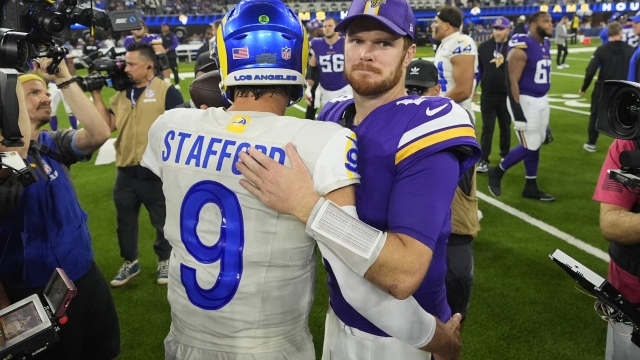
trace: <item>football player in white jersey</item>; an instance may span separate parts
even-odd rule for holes
[[[436,52],[434,61],[439,73],[439,80],[442,90],[442,95],[450,98],[467,110],[475,121],[475,116],[471,106],[471,98],[475,83],[475,74],[478,67],[478,52],[476,43],[471,37],[460,32],[460,26],[462,26],[463,16],[458,8],[451,6],[444,6],[438,13],[432,25],[432,35],[435,40],[442,41]]]
[[[358,183],[356,138],[352,132],[337,125],[283,116],[287,106],[299,101],[303,95],[304,71],[307,67],[308,51],[306,33],[298,17],[279,0],[244,0],[228,13],[218,31],[214,51],[220,65],[224,97],[233,104],[229,109],[181,109],[167,112],[156,121],[149,132],[149,142],[141,163],[162,178],[167,207],[165,234],[173,248],[169,271],[168,296],[172,312],[172,325],[165,342],[166,359],[303,359],[314,359],[314,349],[307,323],[313,297],[315,278],[315,243],[305,232],[305,226],[294,218],[270,210],[240,185],[240,173],[236,167],[240,154],[251,148],[261,152],[282,164],[291,165],[291,160],[284,148],[292,143],[309,169],[316,191],[340,205],[347,193],[353,195],[353,185]],[[366,281],[339,260],[322,244],[318,245],[337,275],[338,281],[346,287],[345,296],[360,296],[360,304],[352,304],[391,334],[405,333],[403,339],[419,347],[443,340],[436,334],[436,320],[411,299],[400,301]],[[256,57],[283,50],[290,53],[256,68]]]

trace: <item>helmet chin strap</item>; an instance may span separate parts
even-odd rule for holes
[[[224,83],[224,79],[221,79],[220,83],[219,81],[219,87],[221,91],[222,96],[225,101],[232,105],[233,103],[230,96],[228,96],[227,91],[231,91],[230,89],[226,89],[226,88],[223,83]]]

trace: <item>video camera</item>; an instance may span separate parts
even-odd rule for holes
[[[58,64],[66,57],[67,50],[58,44],[62,42],[61,38],[69,31],[70,25],[75,23],[90,27],[94,26],[104,30],[125,31],[140,29],[141,27],[134,11],[119,11],[107,13],[103,10],[92,8],[86,5],[77,5],[77,0],[64,0],[54,7],[52,0],[0,0],[0,9],[3,13],[0,17],[0,69],[0,128],[4,139],[1,144],[7,147],[20,147],[24,145],[18,125],[19,102],[14,92],[18,74],[7,70],[13,69],[23,73],[30,71],[30,61],[40,57],[52,58],[52,63],[46,70],[50,75],[59,72]],[[18,172],[14,171],[24,185],[27,181]]]
[[[636,308],[637,304],[633,304],[617,290],[614,286],[594,272],[560,250],[557,250],[552,254],[548,256],[555,262],[586,290],[597,298],[596,308],[600,309],[603,313],[602,318],[608,321],[618,322],[626,324],[632,327],[631,342],[640,348],[640,312]]]
[[[58,341],[59,325],[64,325],[67,321],[65,314],[71,300],[75,296],[77,291],[73,283],[62,269],[57,268],[54,272],[41,297],[37,294],[32,295],[0,311],[0,359],[26,359],[36,355],[45,350]]]
[[[88,92],[100,89],[105,86],[113,87],[117,91],[124,91],[131,83],[127,75],[124,71],[126,65],[124,61],[115,57],[121,55],[116,53],[113,47],[109,51],[103,54],[100,50],[81,58],[74,59],[74,67],[77,69],[87,69],[91,72],[107,72],[107,75],[99,74],[93,74],[83,78],[78,76],[74,77],[83,91]]]
[[[617,139],[628,140],[636,140],[636,150],[622,151],[619,157],[621,169],[609,169],[608,174],[610,179],[623,185],[628,189],[640,189],[640,135],[640,84],[633,82],[617,80],[604,81],[602,94],[598,103],[598,118],[596,124],[596,129],[603,134]]]
[[[0,6],[3,15],[0,19],[0,67],[11,67],[23,72],[29,72],[28,61],[39,57],[49,57],[54,59],[53,64],[58,64],[66,54],[65,49],[57,45],[55,39],[60,39],[70,30],[70,25],[75,23],[89,27],[97,27],[104,30],[112,29],[116,32],[134,30],[141,28],[134,11],[119,11],[107,13],[103,10],[91,8],[87,5],[77,5],[77,0],[64,0],[56,6],[45,0],[0,0]],[[46,69],[51,74],[57,73],[57,68]]]

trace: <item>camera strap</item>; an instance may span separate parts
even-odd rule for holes
[[[33,140],[32,140],[30,144],[30,148],[32,148],[36,150],[41,153],[42,153],[55,160],[62,164],[66,162],[65,158],[60,154],[54,151],[53,151],[47,146],[37,141]]]

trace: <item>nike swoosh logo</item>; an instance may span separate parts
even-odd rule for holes
[[[448,104],[444,104],[446,105],[443,105],[434,109],[427,108],[426,111],[425,110],[427,116],[432,116],[436,114],[445,108]]]

